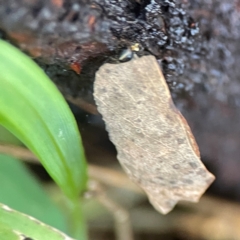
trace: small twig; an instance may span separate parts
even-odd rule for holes
[[[240,209],[239,204],[212,197],[203,196],[199,202],[199,203],[180,202],[178,206],[182,206],[189,211],[176,210],[165,216],[161,215],[149,208],[144,207],[138,208],[133,208],[131,211],[131,217],[134,228],[135,231],[142,232],[160,233],[167,232],[174,232],[191,236],[194,238],[210,240],[240,239],[240,230],[239,226],[240,220]],[[130,190],[137,193],[141,192],[127,177],[124,173],[117,171],[97,166],[89,165],[89,172],[90,178],[93,178],[107,185],[113,186]],[[20,159],[30,162],[38,163],[37,158],[28,150],[22,147],[11,146],[7,145],[0,145],[0,153],[8,154]],[[115,219],[117,218],[118,213],[117,209],[123,210],[115,203],[111,204],[111,200],[105,198],[106,192],[99,199],[106,208],[112,212],[116,212]],[[108,222],[102,222],[101,220],[95,225],[91,225],[92,229],[110,229],[112,225]],[[125,209],[118,214],[121,216],[117,221],[121,219],[127,219],[126,224],[129,219]],[[118,228],[118,232],[123,232],[126,230],[121,230],[124,224]],[[118,223],[116,221],[116,229]]]
[[[82,109],[91,114],[98,115],[99,115],[99,113],[97,109],[97,107],[92,104],[89,103],[78,97],[76,98],[72,98],[74,97],[67,95],[69,96],[65,96],[66,100],[67,100],[71,103]]]
[[[144,194],[144,192],[135,184],[128,178],[124,172],[122,172],[108,168],[89,164],[89,175],[91,178],[96,180],[106,185],[120,188],[129,190],[137,193]]]
[[[92,180],[92,181],[89,182],[89,190],[94,192],[96,194],[94,194],[97,200],[114,216],[115,230],[115,232],[117,240],[133,240],[133,234],[130,217],[129,212],[114,201],[108,197],[106,193],[98,182]]]
[[[115,229],[117,240],[133,240],[133,234],[131,226],[130,217],[128,211],[123,208],[116,203],[107,196],[105,192],[96,181],[89,181],[89,190],[94,192],[96,197],[100,203],[104,206],[113,214],[115,222]],[[109,184],[111,181],[111,184],[116,183],[119,187],[119,185],[123,187],[122,184],[128,182],[125,177],[117,172],[118,171],[107,170],[103,168],[95,166],[89,166],[90,178],[92,174],[96,180],[96,176],[108,176],[108,178],[102,178],[103,182]],[[39,161],[36,156],[27,149],[19,146],[3,145],[0,144],[0,153],[7,154],[26,161],[28,162],[39,163]],[[123,182],[120,181],[123,180]]]
[[[143,192],[138,186],[133,183],[127,178],[125,174],[118,171],[107,168],[101,167],[94,165],[88,164],[89,177],[94,179],[104,184],[120,188],[128,189],[129,190],[140,193],[144,193]],[[10,145],[0,144],[0,153],[2,153],[7,154],[27,162],[36,163],[40,163],[37,157],[31,152],[27,149],[23,147],[16,146]]]
[[[23,147],[22,147],[11,145],[0,144],[0,153],[7,154],[19,159],[23,160],[27,162],[30,162],[39,163],[39,161],[36,156],[27,149]]]

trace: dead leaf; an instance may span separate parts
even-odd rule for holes
[[[159,211],[165,214],[169,212],[179,200],[197,201],[214,179],[213,175],[207,171],[200,159],[197,145],[189,127],[185,119],[173,104],[169,90],[158,64],[156,60],[153,56],[145,56],[140,58],[134,59],[129,62],[118,64],[104,64],[96,74],[94,86],[94,95],[99,111],[102,115],[109,133],[111,141],[115,144],[118,154],[118,159],[129,177],[143,188],[147,194],[152,205]]]

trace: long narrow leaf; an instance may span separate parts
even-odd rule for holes
[[[2,240],[19,240],[19,238],[18,234],[11,229],[11,228],[4,224],[0,222],[0,236],[2,236]]]
[[[7,144],[22,146],[23,145],[19,139],[7,130],[1,125],[0,126],[0,143]],[[1,83],[0,85],[1,87]]]
[[[87,177],[86,170],[86,163],[81,140],[75,120],[66,102],[55,86],[41,69],[32,60],[10,44],[0,40],[0,123],[15,135],[39,158],[46,169],[52,177],[66,194],[66,195],[72,199],[76,198],[80,192],[85,189]]]
[[[0,202],[7,205],[12,208],[16,210],[29,215],[36,218],[45,223],[62,231],[66,232],[67,228],[66,222],[66,218],[60,210],[44,190],[43,188],[35,178],[24,166],[22,162],[10,156],[0,154]],[[1,240],[1,234],[0,237]]]
[[[54,240],[74,240],[63,233],[43,223],[32,217],[19,212],[12,209],[5,205],[0,204],[0,232],[1,240],[29,239]],[[15,239],[14,235],[18,235],[19,237]]]

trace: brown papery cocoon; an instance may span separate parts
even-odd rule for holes
[[[172,209],[179,200],[186,200],[196,202],[215,178],[205,167],[201,161],[198,148],[193,135],[185,119],[174,105],[167,85],[157,61],[154,56],[145,56],[140,58],[135,58],[128,62],[119,64],[104,64],[96,74],[94,86],[94,96],[99,111],[102,115],[111,140],[116,147],[118,153],[117,157],[128,176],[144,190],[148,196],[151,203],[160,212],[165,214],[172,210]]]

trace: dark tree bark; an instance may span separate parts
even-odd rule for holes
[[[183,113],[192,127],[201,151],[203,159],[213,173],[216,174],[215,191],[240,199],[239,183],[240,179],[238,172],[240,168],[240,129],[239,125],[240,119],[240,73],[238,66],[240,59],[240,0],[214,0],[176,0],[124,0],[120,1],[110,0],[53,0],[49,1],[39,0],[0,0],[0,26],[2,37],[17,45],[35,59],[58,86],[65,96],[72,101],[79,100],[82,109],[91,114],[85,117],[86,112],[82,112],[80,119],[87,122],[93,122],[102,128],[101,116],[94,115],[96,111],[92,95],[92,86],[96,70],[105,62],[117,62],[123,50],[130,49],[140,56],[152,53],[158,59],[177,105]],[[85,136],[95,136],[90,134],[81,133]]]

